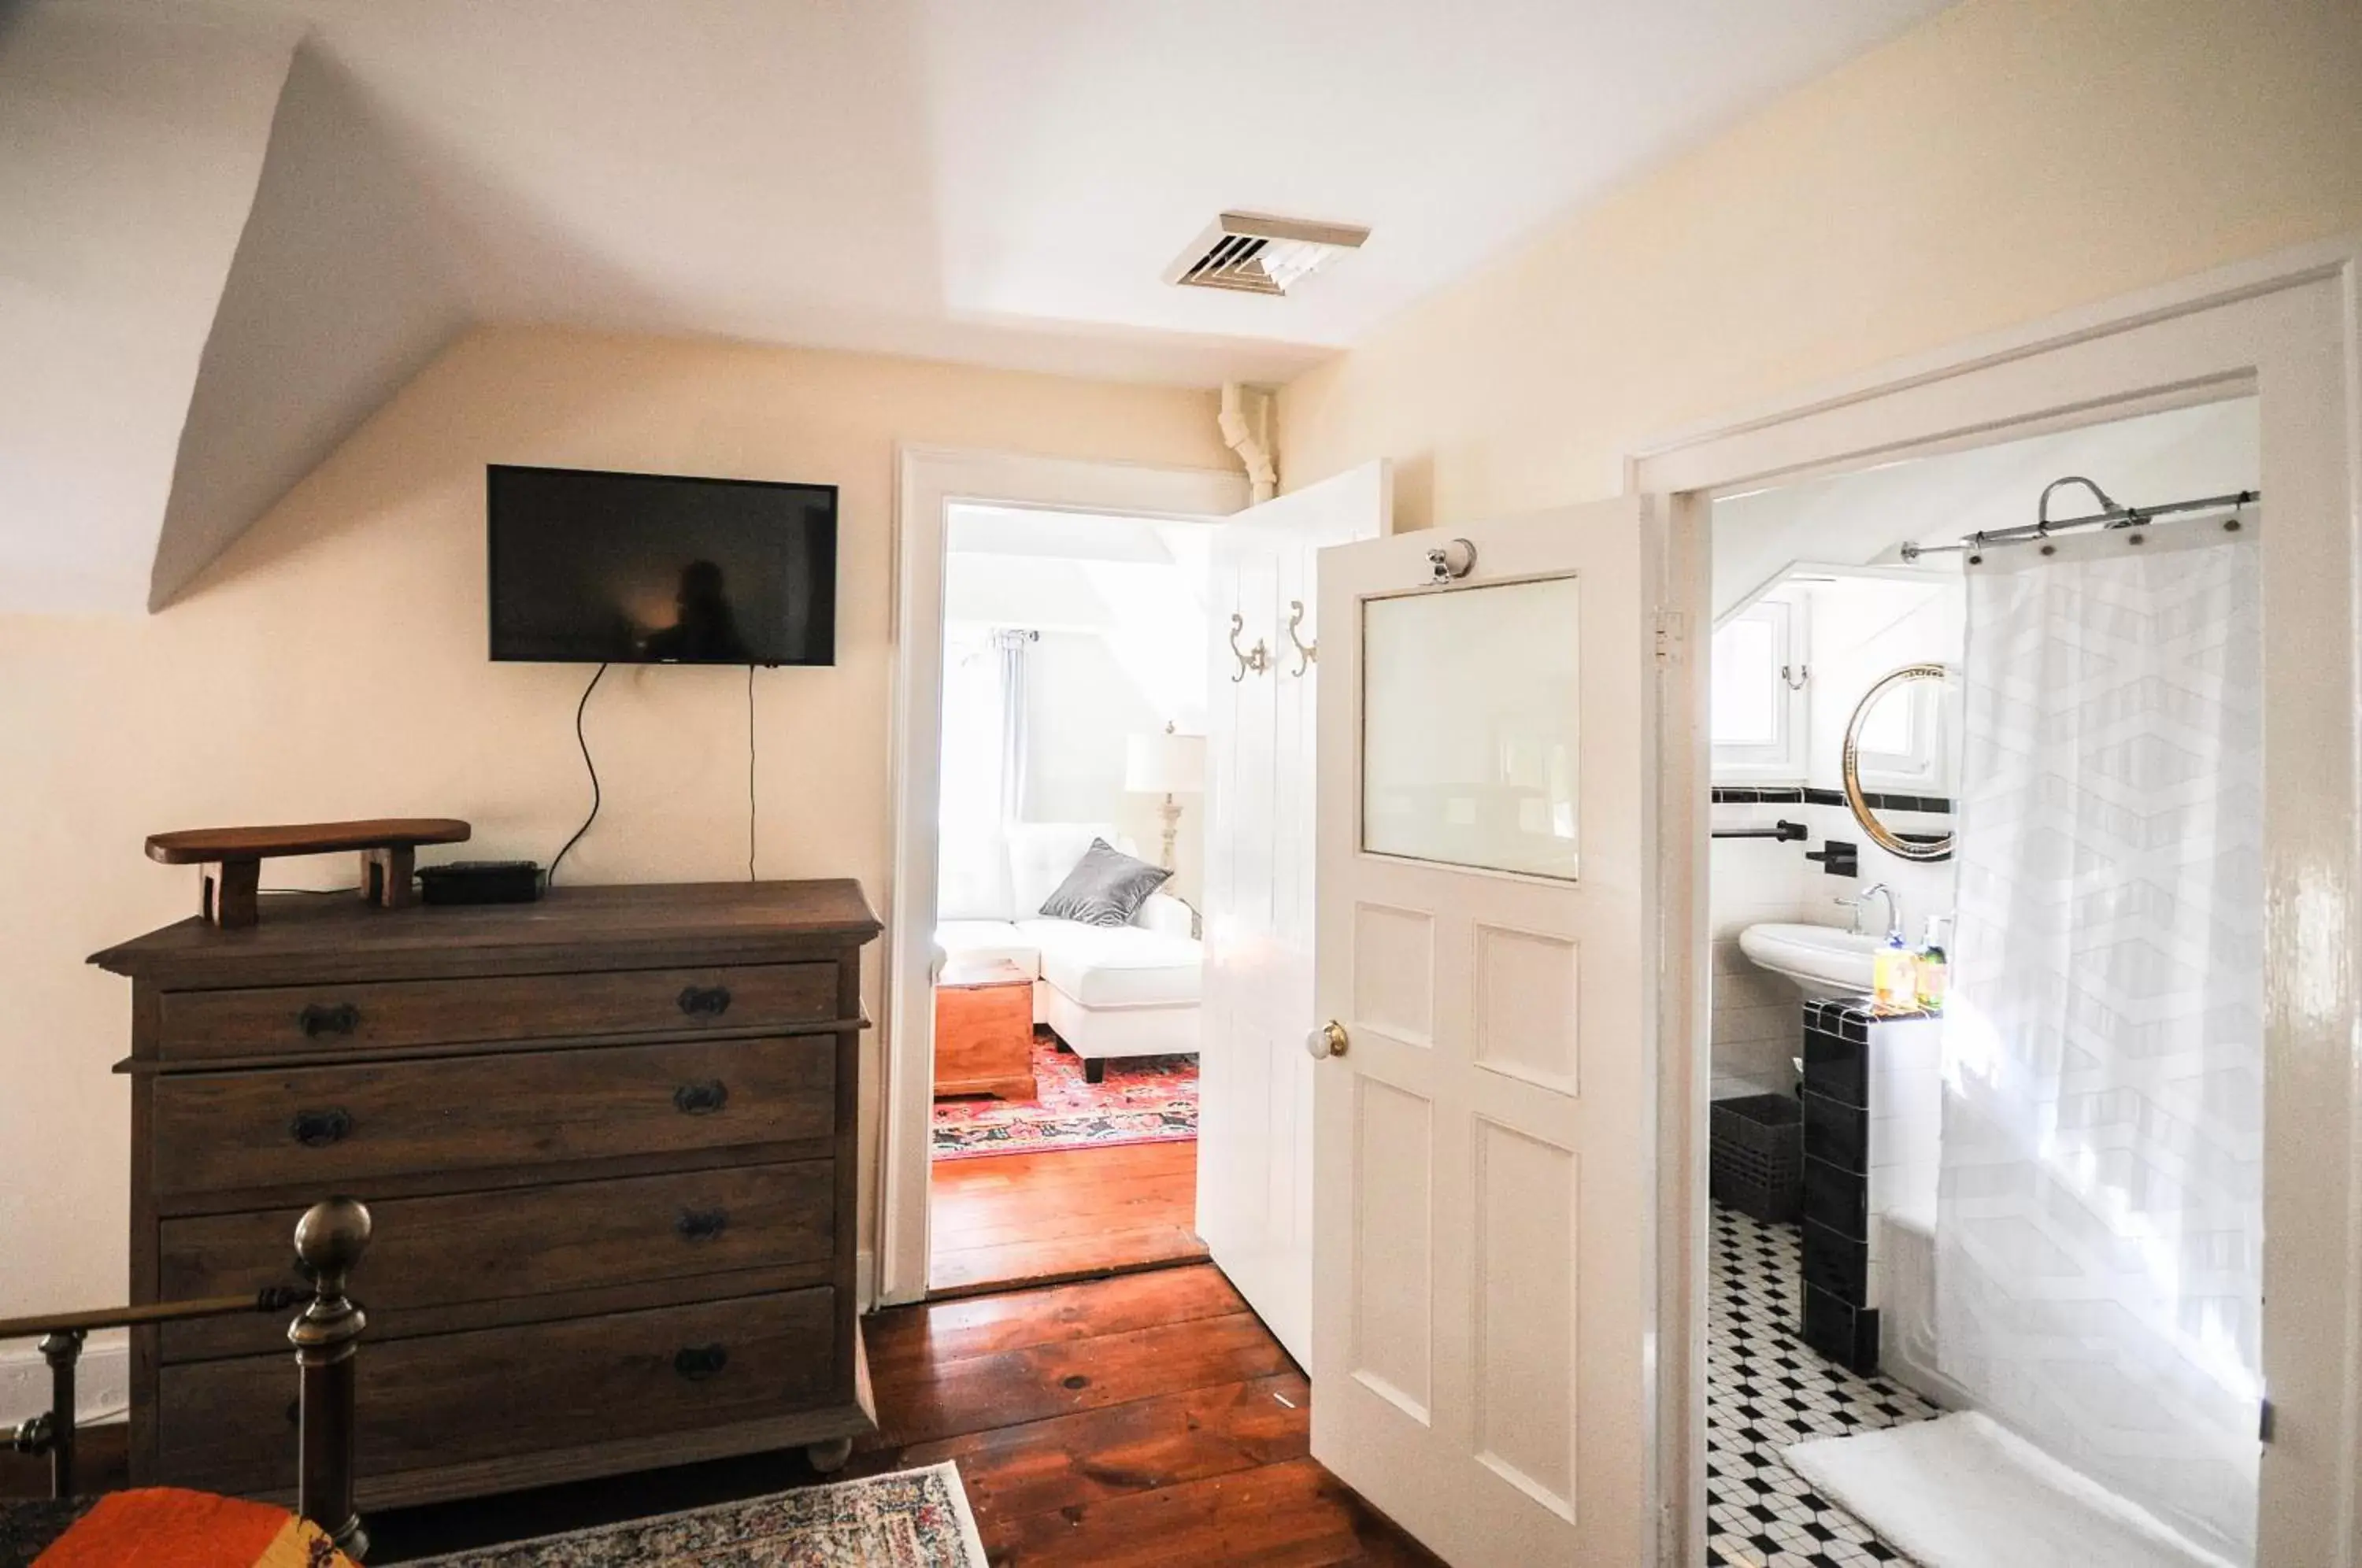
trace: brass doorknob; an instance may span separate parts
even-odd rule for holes
[[[1310,1031],[1305,1038],[1305,1049],[1314,1060],[1343,1055],[1347,1051],[1349,1042],[1347,1032],[1340,1023],[1332,1020]]]

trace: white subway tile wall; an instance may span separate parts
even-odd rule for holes
[[[1915,863],[1889,855],[1871,843],[1844,805],[1769,802],[1715,804],[1710,811],[1713,828],[1769,828],[1781,820],[1805,823],[1810,835],[1805,842],[1761,839],[1714,839],[1711,846],[1709,902],[1712,1093],[1715,1098],[1794,1091],[1794,1058],[1800,1051],[1802,993],[1794,984],[1755,966],[1738,950],[1738,936],[1749,924],[1776,922],[1849,926],[1854,911],[1838,901],[1882,881],[1894,890],[1906,943],[1918,945],[1928,916],[1951,913],[1954,880],[1953,862]],[[1860,875],[1852,878],[1831,876],[1804,853],[1822,848],[1832,838],[1857,845]],[[1863,929],[1876,931],[1886,917],[1883,902],[1875,900],[1865,913]]]

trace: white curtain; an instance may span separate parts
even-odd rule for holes
[[[1028,630],[999,629],[993,634],[998,658],[1000,716],[999,772],[1000,820],[1004,823],[1022,822],[1024,815],[1028,764],[1028,733],[1030,704],[1027,683],[1029,651],[1040,634]]]
[[[2260,613],[2254,533],[2191,524],[2057,541],[2049,557],[2030,545],[1987,550],[1970,572],[1954,988],[1948,1014],[1937,1250],[1937,1364],[1986,1410],[2075,1468],[2233,1562],[2253,1562],[2258,1448],[2262,1147]]]
[[[1005,919],[1008,915],[1005,827],[1022,817],[1028,742],[1026,713],[1027,652],[1039,634],[955,624],[947,625],[941,702],[938,911],[944,919]]]

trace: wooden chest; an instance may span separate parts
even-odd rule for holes
[[[825,1464],[874,1425],[855,1309],[860,949],[879,929],[857,884],[841,881],[556,889],[539,904],[384,911],[337,896],[266,898],[258,927],[229,932],[188,920],[94,957],[134,980],[131,1280],[135,1302],[244,1293],[296,1279],[287,1237],[304,1207],[333,1193],[369,1202],[376,1232],[353,1289],[370,1317],[359,1360],[359,1503],[365,1508],[448,1498],[801,1443]],[[259,1315],[138,1331],[132,1341],[132,1482],[270,1496],[292,1490],[296,1450],[283,1325]]]
[[[947,966],[936,979],[934,992],[935,1029],[934,1093],[938,1096],[990,1095],[1011,1100],[1032,1100],[1038,1093],[1032,1064],[1032,980],[1012,963],[994,963]]]

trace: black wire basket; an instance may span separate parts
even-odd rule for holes
[[[1710,1108],[1710,1191],[1712,1198],[1766,1222],[1795,1221],[1801,1212],[1803,1160],[1801,1105],[1794,1097],[1772,1094],[1714,1100]]]

